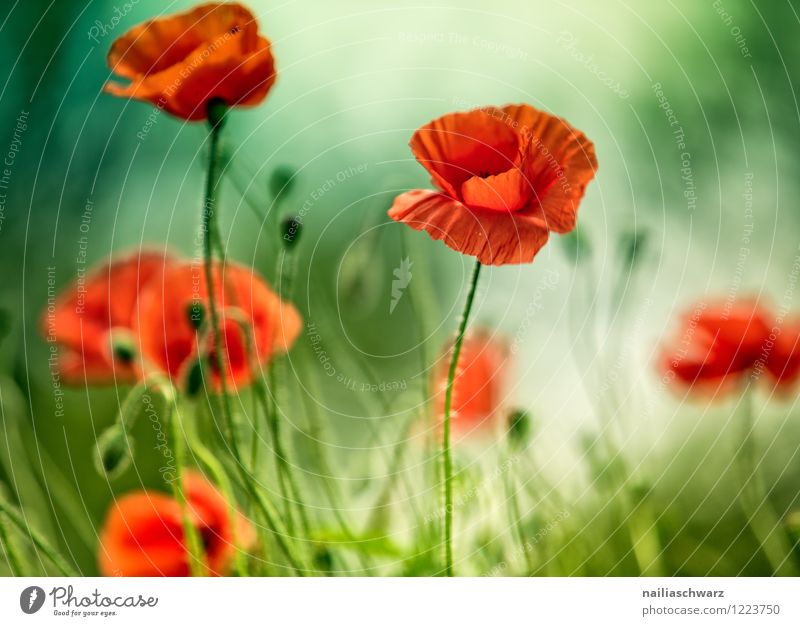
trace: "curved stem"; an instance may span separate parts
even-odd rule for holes
[[[291,566],[298,575],[304,575],[301,568],[305,566],[302,560],[296,553],[292,544],[287,540],[289,534],[273,504],[267,499],[262,496],[260,491],[252,484],[248,484],[248,481],[253,479],[252,475],[238,467],[237,485],[249,493],[254,500],[259,513],[263,519],[265,527],[274,535],[279,546],[289,561]],[[201,462],[206,465],[213,475],[214,471],[208,464],[208,455],[213,455],[207,448],[201,446],[193,448]],[[199,436],[192,436],[190,440],[194,443],[199,443]],[[237,464],[234,456],[233,465]],[[263,544],[266,546],[266,539]]]
[[[18,554],[11,535],[6,524],[6,513],[0,513],[0,547],[2,547],[7,559],[11,573],[14,577],[24,576],[24,572],[21,558]]]
[[[308,424],[305,435],[310,441],[312,448],[312,457],[317,460],[318,474],[322,479],[322,486],[332,513],[337,522],[344,537],[353,544],[357,545],[356,536],[342,512],[340,506],[344,499],[342,491],[333,475],[326,447],[321,442],[330,440],[325,433],[324,424],[319,411],[319,406],[311,401],[311,397],[319,397],[319,393],[312,390],[315,384],[315,378],[309,377],[304,382],[306,388],[300,391],[301,400],[305,408]],[[361,551],[356,549],[356,555],[363,570],[368,572],[369,560]]]
[[[250,449],[250,465],[252,473],[258,476],[259,454],[260,446],[262,439],[258,412],[259,408],[258,399],[256,393],[252,391],[251,396],[251,411],[252,417],[251,422],[253,429],[251,436]]]
[[[301,528],[306,538],[310,537],[310,521],[298,478],[295,474],[291,457],[291,442],[285,447],[281,422],[283,418],[279,404],[279,397],[284,385],[283,360],[277,355],[273,355],[267,365],[267,382],[269,389],[269,404],[263,381],[258,381],[257,386],[261,394],[272,438],[280,483],[286,503],[287,511],[287,523],[295,518],[292,509],[296,509]],[[290,302],[294,265],[292,253],[284,246],[276,257],[275,262],[274,278],[277,285],[277,293],[281,300]],[[281,198],[274,198],[277,213]],[[281,221],[279,212],[276,220]]]
[[[237,518],[239,513],[236,507],[232,486],[220,462],[200,441],[193,433],[188,433],[189,447],[196,456],[206,467],[219,487],[228,505],[228,512],[232,534],[232,541],[234,545],[234,561],[236,572],[241,577],[248,576],[247,565],[244,557],[245,552],[241,545],[238,530]]]
[[[63,576],[81,576],[70,564],[66,562],[58,552],[50,546],[46,540],[26,522],[24,518],[10,505],[5,502],[0,497],[0,513],[4,513],[8,518],[22,533],[28,537],[36,548],[45,554],[45,555],[53,564]]]
[[[445,576],[454,576],[452,544],[453,524],[453,511],[452,462],[450,442],[451,432],[451,415],[453,384],[465,333],[473,303],[481,267],[481,262],[476,259],[465,304],[454,345],[448,373],[445,399],[442,456],[444,491],[444,505],[445,521],[444,534],[445,556]]]
[[[209,313],[214,351],[215,364],[220,380],[221,402],[224,421],[237,470],[244,485],[272,528],[278,527],[276,511],[257,488],[253,477],[246,468],[237,437],[228,391],[226,366],[224,362],[219,313],[217,306],[213,265],[213,246],[220,241],[217,229],[216,206],[217,190],[220,177],[221,154],[220,135],[224,121],[225,110],[223,105],[216,103],[209,103],[210,138],[210,154],[202,216],[203,220],[203,256],[208,295]],[[298,576],[304,574],[298,558],[284,534],[276,531],[275,535],[278,542]]]
[[[176,467],[176,479],[170,482],[174,497],[180,508],[182,525],[187,546],[190,571],[193,576],[205,576],[207,572],[202,542],[197,529],[190,519],[189,512],[189,504],[186,497],[184,483],[186,459],[185,443],[182,430],[179,409],[174,403],[174,399],[167,399],[167,405],[169,412],[168,419],[172,434]]]
[[[266,418],[273,444],[273,454],[278,481],[285,507],[286,524],[290,533],[294,533],[294,519],[292,503],[297,497],[292,484],[289,479],[288,461],[282,443],[279,420],[277,413],[277,404],[273,395],[271,403],[268,399],[265,387],[262,381],[258,380],[254,383],[254,390],[257,394]],[[270,364],[268,371],[270,378],[272,364]],[[307,535],[308,527],[307,521],[304,526]]]
[[[792,548],[780,519],[769,500],[763,477],[760,471],[754,431],[753,401],[751,389],[748,385],[742,400],[744,417],[741,421],[742,433],[742,440],[734,458],[734,462],[739,472],[739,479],[741,483],[739,498],[740,505],[747,519],[747,523],[759,543],[764,554],[769,562],[774,575],[797,576],[798,572],[792,552]]]
[[[518,550],[523,556],[527,570],[526,575],[531,576],[536,569],[531,551],[523,531],[523,518],[519,503],[518,496],[517,482],[512,468],[508,468],[505,472],[503,478],[506,499],[509,505],[509,512],[511,520],[513,534],[519,545]],[[508,458],[512,458],[511,450],[507,450]]]

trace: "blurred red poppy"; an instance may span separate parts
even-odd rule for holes
[[[767,341],[773,341],[773,346],[768,343],[764,347],[770,352],[765,362],[765,366],[770,375],[783,386],[792,385],[800,376],[800,320],[795,319],[783,324],[779,333],[771,333]]]
[[[219,389],[219,375],[210,326],[207,283],[203,265],[182,261],[169,267],[158,280],[150,281],[139,297],[136,331],[144,370],[153,369],[168,373],[173,380],[186,381],[194,366],[200,363],[207,366],[215,389]],[[235,388],[252,380],[256,366],[267,362],[273,354],[287,351],[300,332],[301,324],[300,316],[292,305],[284,302],[250,268],[232,263],[225,264],[223,273],[220,263],[214,265],[214,280],[217,308],[220,314],[220,326],[227,367],[226,380]]]
[[[125,495],[114,502],[108,512],[100,533],[98,560],[101,574],[107,576],[187,576],[190,572],[189,554],[184,535],[180,504],[164,493],[142,490]],[[197,530],[203,544],[208,572],[213,575],[224,575],[228,572],[235,548],[233,527],[228,504],[219,492],[198,473],[189,471],[184,477],[187,511],[190,522]],[[236,515],[236,539],[242,548],[249,547],[254,539],[253,529],[243,516]]]
[[[207,119],[208,102],[219,99],[229,106],[257,105],[264,99],[274,83],[276,76],[270,42],[258,33],[257,21],[249,10],[237,3],[208,3],[177,15],[155,18],[133,28],[114,41],[108,55],[108,64],[115,73],[131,81],[127,86],[112,82],[106,84],[105,91],[117,96],[147,101],[180,118],[195,121]]]
[[[563,120],[526,104],[484,108],[446,115],[427,124],[414,133],[410,145],[417,160],[429,171],[437,191],[413,190],[397,196],[389,212],[390,217],[417,230],[424,230],[433,238],[464,254],[477,257],[484,264],[500,265],[530,262],[547,241],[549,232],[566,233],[575,227],[579,203],[597,168],[594,146],[582,133]]]
[[[161,251],[138,251],[118,258],[75,280],[42,314],[40,328],[46,339],[59,345],[59,372],[67,384],[127,382],[135,378],[134,355],[128,347],[133,348],[134,305],[142,287],[162,272],[172,260]],[[116,352],[112,350],[112,337],[117,346]]]
[[[464,339],[453,384],[451,415],[453,429],[463,435],[490,424],[499,416],[502,407],[508,356],[508,349],[504,342],[493,337],[486,330],[477,330],[467,335]],[[436,394],[437,413],[443,416],[449,365],[452,352],[452,346],[443,357],[435,371],[434,389]]]
[[[749,375],[759,375],[764,371],[782,386],[793,384],[800,373],[800,324],[789,324],[782,328],[771,324],[771,315],[755,301],[740,301],[733,303],[699,304],[683,315],[679,336],[665,346],[661,358],[662,368],[683,385],[702,391],[719,391],[731,387]]]

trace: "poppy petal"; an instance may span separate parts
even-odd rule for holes
[[[540,218],[531,213],[526,214],[491,211],[471,210],[459,202],[438,192],[423,190],[412,190],[397,196],[389,212],[389,216],[396,221],[405,223],[416,230],[424,230],[434,239],[443,241],[447,246],[464,254],[477,257],[481,263],[491,265],[529,263],[548,240],[548,233]]]
[[[597,169],[597,160],[593,143],[581,132],[562,119],[538,110],[530,105],[507,105],[501,109],[512,126],[516,126],[527,139],[525,161],[525,172],[531,186],[532,202],[541,207],[547,221],[548,229],[558,233],[570,232],[576,226],[578,206],[588,184],[594,176]]]
[[[768,352],[765,363],[766,368],[778,384],[784,387],[790,387],[795,384],[800,377],[800,320],[794,320],[784,325],[779,334],[775,338],[770,351],[765,349],[769,346],[764,342],[765,352]]]
[[[530,197],[529,186],[521,170],[515,167],[503,173],[486,177],[474,176],[464,182],[461,187],[461,194],[464,204],[472,208],[509,212],[518,210],[526,204]]]
[[[166,495],[154,492],[141,491],[123,496],[115,501],[108,513],[100,534],[100,547],[98,554],[100,572],[105,576],[159,576],[186,576],[189,570],[186,551],[183,545],[183,532],[179,505]]]
[[[462,183],[474,176],[499,174],[513,168],[520,158],[519,136],[510,126],[481,110],[477,109],[469,112],[448,114],[430,122],[416,131],[412,137],[410,146],[416,158],[431,174],[434,184],[454,198],[460,198],[459,193]]]
[[[700,303],[681,316],[680,334],[665,347],[663,357],[664,370],[672,372],[679,383],[704,391],[714,387],[717,393],[734,387],[733,383],[755,370],[762,356],[764,343],[770,333],[765,311],[753,300],[742,300],[735,302]],[[767,363],[767,368],[778,365]]]
[[[292,304],[283,302],[250,268],[233,263],[226,263],[223,270],[218,263],[214,268],[220,326],[227,367],[227,378],[235,388],[252,380],[254,363],[265,363],[277,352],[286,352],[301,330],[301,318]],[[208,312],[208,291],[204,268],[195,262],[175,263],[159,281],[152,281],[140,294],[136,329],[145,366],[166,372],[174,379],[181,379],[192,362],[202,357],[212,362],[212,373],[215,384],[219,385],[219,374],[216,370],[213,339],[209,332],[201,354],[198,354],[198,331],[191,319],[190,311],[197,306]]]
[[[144,75],[152,75],[181,63],[192,55],[215,44],[219,45],[230,39],[225,33],[241,33],[243,41],[252,43],[257,27],[254,16],[244,7],[235,3],[209,3],[175,15],[154,18],[132,28],[114,41],[108,53],[108,64],[117,75],[134,80]],[[207,50],[206,55],[215,51]]]
[[[115,41],[108,56],[109,66],[119,75],[132,80],[126,85],[110,81],[103,89],[114,96],[133,98],[149,102],[174,115],[193,122],[207,118],[207,102],[219,98],[230,106],[250,106],[261,102],[274,84],[276,76],[270,42],[259,35],[253,15],[241,5],[223,3],[204,5],[188,12],[168,17],[154,19],[134,28]]]
[[[131,364],[114,358],[111,352],[110,333],[112,329],[131,330],[133,326],[134,305],[142,288],[159,274],[173,260],[169,255],[157,250],[136,250],[132,254],[122,255],[78,278],[57,298],[53,309],[43,313],[40,324],[42,334],[61,347],[60,363],[62,376],[68,384],[96,383],[101,384],[117,381],[129,381],[136,378]]]
[[[498,414],[503,398],[506,365],[508,358],[508,350],[506,345],[484,330],[469,332],[463,342],[453,386],[451,412],[453,427],[462,433],[467,433],[485,424]],[[435,383],[438,410],[441,416],[444,411],[444,400],[452,348],[450,347],[440,361],[440,365],[437,369]]]
[[[110,508],[100,534],[99,567],[102,575],[145,576],[185,576],[189,574],[189,557],[184,538],[181,509],[177,502],[165,494],[149,491],[138,491],[119,498]],[[190,523],[196,527],[202,538],[209,572],[215,575],[224,575],[228,570],[234,550],[233,526],[230,519],[231,508],[216,488],[197,472],[188,470],[184,475],[184,490],[187,501],[187,513]],[[236,539],[241,547],[247,547],[254,537],[252,527],[237,513],[236,526]]]

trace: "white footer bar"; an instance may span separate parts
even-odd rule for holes
[[[457,579],[393,578],[151,579],[111,578],[4,578],[0,580],[0,624],[88,623],[105,624],[184,624],[182,620],[197,619],[197,623],[230,626],[249,623],[366,626],[456,626],[508,624],[554,625],[559,624],[613,625],[648,624],[800,624],[800,579],[734,578],[595,578],[547,579],[473,578]]]

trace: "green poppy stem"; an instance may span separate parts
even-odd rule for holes
[[[754,423],[752,391],[749,385],[744,394],[741,424],[742,432],[742,439],[734,458],[735,467],[738,471],[740,484],[739,501],[749,527],[758,541],[770,565],[774,575],[789,576],[795,577],[799,575],[792,551],[792,547],[780,518],[770,502],[764,480],[759,468],[757,449],[754,433]]]
[[[173,442],[176,470],[176,477],[171,483],[174,498],[178,502],[181,513],[181,520],[188,552],[190,571],[193,576],[205,576],[207,572],[204,550],[198,530],[191,520],[189,513],[189,504],[186,496],[184,483],[186,462],[186,450],[183,429],[181,424],[179,407],[175,406],[175,398],[167,398],[168,422],[170,426]]]
[[[228,513],[230,521],[232,540],[234,547],[234,563],[236,573],[241,577],[248,576],[247,564],[245,560],[245,551],[241,544],[237,520],[239,513],[236,507],[236,503],[232,486],[224,470],[221,462],[200,442],[200,438],[192,432],[187,432],[187,437],[190,449],[200,462],[205,465],[224,497],[228,505]]]
[[[5,514],[12,523],[26,536],[30,539],[34,546],[46,556],[63,576],[79,576],[80,574],[68,563],[64,560],[61,556],[37,531],[32,528],[14,507],[10,505],[0,498],[0,513]]]
[[[454,576],[452,541],[453,529],[453,472],[451,450],[451,414],[453,386],[459,358],[477,287],[481,266],[480,261],[476,260],[469,285],[467,297],[453,348],[448,374],[445,399],[442,452],[443,479],[444,485],[444,511],[445,515],[444,536],[445,558],[445,576]]]
[[[210,127],[210,153],[202,215],[203,249],[204,264],[208,295],[209,313],[213,342],[215,365],[219,376],[223,417],[235,463],[243,484],[271,527],[278,528],[277,512],[258,489],[254,478],[247,469],[238,441],[228,392],[227,375],[223,351],[219,311],[217,307],[213,266],[213,247],[221,242],[217,227],[217,191],[221,173],[222,158],[220,136],[227,110],[224,104],[219,102],[209,102],[208,115]],[[275,537],[297,575],[305,575],[300,560],[284,534],[276,531]]]
[[[266,387],[262,381],[255,381],[255,389],[259,396],[268,424],[273,444],[274,456],[281,494],[285,501],[286,509],[286,522],[290,532],[294,532],[294,510],[293,503],[296,503],[303,531],[308,537],[309,531],[309,521],[305,513],[304,507],[300,500],[299,487],[293,476],[288,455],[283,443],[280,420],[275,392],[272,363],[269,363],[267,375],[272,389],[270,398],[268,398]]]
[[[25,575],[22,565],[22,561],[13,542],[13,538],[6,523],[6,513],[0,513],[0,546],[5,554],[12,575],[16,577]]]

